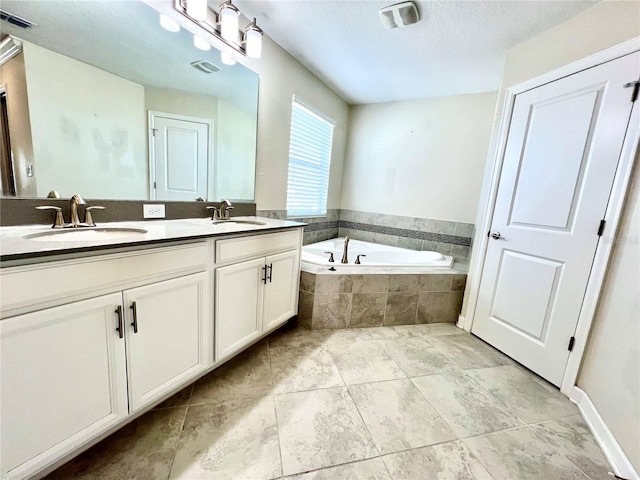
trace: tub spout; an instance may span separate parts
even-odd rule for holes
[[[348,264],[348,252],[349,236],[346,236],[344,240],[344,247],[343,254],[341,262],[343,264]]]

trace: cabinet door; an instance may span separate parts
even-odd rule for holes
[[[299,254],[297,250],[266,257],[266,262],[269,274],[265,289],[263,324],[263,332],[271,330],[284,323],[297,313],[298,290],[299,284]]]
[[[124,291],[124,300],[127,322],[127,352],[129,379],[129,393],[131,410],[134,412],[183,383],[194,377],[208,366],[206,341],[210,334],[205,334],[206,329],[208,284],[206,273],[200,273]]]
[[[264,285],[263,279],[265,263],[263,258],[253,260],[216,269],[216,287],[215,291],[216,305],[216,361],[228,356],[259,337],[262,331],[261,317]]]
[[[128,414],[125,357],[125,341],[116,330],[118,323],[116,308],[122,304],[122,296],[118,293],[69,304],[7,319],[0,322],[1,440],[2,478],[23,478],[105,430]]]

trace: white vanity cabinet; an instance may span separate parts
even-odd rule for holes
[[[199,273],[141,287],[123,292],[125,312],[127,365],[129,393],[129,408],[132,413],[149,404],[197,375],[208,367],[207,356],[204,349],[211,345],[211,341],[202,337],[206,321],[212,321],[204,316],[209,310],[205,304],[206,292],[208,288],[207,273]]]
[[[24,478],[50,460],[76,447],[112,426],[128,415],[125,355],[125,343],[115,331],[116,324],[115,309],[122,304],[122,294],[112,294],[14,317],[0,322],[1,440],[2,478]]]
[[[281,325],[297,313],[300,254],[302,229],[293,229],[286,232],[215,241],[216,270],[215,274],[216,362],[235,353],[265,334]]]
[[[8,312],[38,310],[4,318],[0,323],[0,348],[1,372],[0,410],[2,478],[25,478],[104,432],[138,411],[196,378],[213,364],[213,320],[210,313],[208,250],[205,241],[195,245],[180,246],[2,269],[2,314],[6,317]],[[90,299],[76,300],[80,292]],[[114,292],[100,295],[106,289]]]
[[[109,433],[224,362],[225,360],[296,315],[302,228],[297,226],[267,233],[236,234],[219,239],[194,239],[162,244],[154,248],[130,247],[108,253],[95,251],[50,258],[0,269],[0,479],[21,479],[40,474]]]

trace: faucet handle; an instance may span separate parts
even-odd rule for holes
[[[96,226],[91,213],[91,210],[103,210],[107,208],[103,206],[90,206],[85,208],[85,216],[84,223],[89,226],[93,227]]]
[[[62,213],[62,208],[55,206],[36,206],[35,208],[39,210],[55,210],[56,213],[54,223],[51,228],[63,228],[65,225],[64,219]]]
[[[329,254],[329,257],[328,262],[332,262],[331,263],[335,262],[334,257],[334,253],[332,252],[326,251],[325,254]]]
[[[206,210],[207,209],[212,211],[211,221],[212,219],[214,221],[219,219],[219,211],[218,207],[214,206],[206,206]]]
[[[361,264],[360,257],[365,257],[368,255],[364,254],[360,254],[356,256],[355,264]]]

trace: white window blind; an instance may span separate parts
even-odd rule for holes
[[[287,199],[287,216],[292,217],[300,217],[325,215],[327,210],[327,197],[332,144],[334,124],[323,117],[294,97],[292,105],[292,115],[290,139]]]

